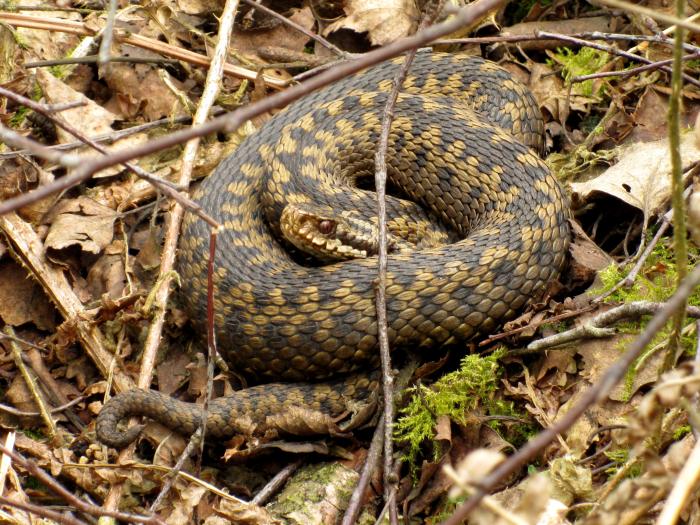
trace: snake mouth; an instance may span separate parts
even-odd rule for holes
[[[280,220],[281,231],[286,240],[300,250],[322,262],[340,261],[368,257],[368,252],[376,243],[376,233],[372,234],[367,227],[358,229],[356,225],[350,224],[346,217],[309,205],[288,204],[283,210]]]

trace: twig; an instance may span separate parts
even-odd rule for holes
[[[117,4],[117,0],[109,0],[105,25],[101,31],[101,41],[98,53],[100,65],[106,65],[110,60],[111,51],[114,33],[114,26],[116,18]]]
[[[621,50],[612,46],[592,42],[561,34],[539,31],[535,34],[551,38],[555,38],[567,42],[581,46],[589,47],[595,49],[614,55],[620,56],[636,62],[641,62],[647,64],[653,64],[653,61],[641,56]],[[682,73],[683,78],[688,82],[700,87],[700,81],[687,74]],[[672,69],[667,66],[662,66],[658,68],[667,73],[672,74]]]
[[[108,150],[98,143],[88,137],[66,120],[47,111],[43,105],[6,89],[0,86],[0,96],[4,96],[41,114],[52,120],[55,124],[91,147],[104,155],[108,155]],[[178,192],[169,182],[154,176],[136,165],[125,161],[124,166],[137,175],[157,187],[161,192],[185,206],[209,224],[215,226],[219,225],[216,221],[203,211],[201,207],[184,194]],[[49,155],[56,155],[56,153],[49,150]],[[72,177],[68,174],[64,179]],[[79,163],[85,162],[83,158]],[[46,152],[43,148],[41,151]]]
[[[623,378],[628,368],[675,312],[685,301],[700,282],[700,265],[695,267],[660,311],[655,314],[644,330],[615,364],[609,368],[596,384],[585,391],[577,403],[563,416],[554,422],[552,426],[544,430],[497,467],[478,484],[474,494],[466,502],[459,506],[451,517],[444,521],[441,525],[459,525],[489,491],[493,490],[500,481],[526,463],[561,433],[569,428],[594,404],[605,399],[614,386]]]
[[[126,30],[119,28],[114,31],[114,39],[119,42],[132,45],[199,66],[210,67],[210,59],[203,55],[154,39],[131,33]],[[83,23],[62,19],[4,12],[0,12],[0,21],[12,26],[63,32],[84,36],[94,37],[96,32]],[[256,80],[258,72],[228,63],[224,65],[224,70],[227,75],[250,80]],[[286,82],[267,75],[262,75],[266,85],[276,89],[282,89],[287,86]]]
[[[28,69],[61,65],[88,64],[97,63],[100,58],[96,55],[86,55],[88,56],[63,58],[59,59],[45,60],[24,63],[23,67]],[[114,56],[109,58],[109,62],[119,62],[141,64],[178,65],[180,61],[172,59],[141,57],[130,57]]]
[[[633,35],[614,33],[610,33],[597,31],[565,34],[570,37],[587,40],[618,41],[643,42],[649,42],[667,45],[671,45],[673,41],[663,36],[672,33],[676,26],[672,26],[664,30],[662,35]],[[499,35],[483,37],[474,37],[454,39],[445,39],[437,40],[434,44],[480,44],[501,43],[546,40],[558,40],[558,38],[551,36],[546,36],[539,34],[533,35],[523,34],[521,35]],[[697,52],[700,48],[688,43],[684,43],[684,50],[691,52]],[[700,13],[688,18],[688,22],[700,17]],[[626,51],[632,53],[637,50],[637,46]]]
[[[165,239],[161,259],[158,281],[161,283],[155,294],[154,313],[145,344],[138,383],[139,388],[147,389],[151,383],[153,370],[167,311],[167,303],[170,296],[169,282],[173,275],[173,270],[180,229],[185,209],[177,203],[166,217]],[[219,92],[223,68],[227,54],[236,10],[238,6],[238,0],[227,0],[220,18],[218,39],[199,105],[193,119],[193,127],[206,120]],[[186,143],[178,185],[189,186],[199,144],[199,136]],[[208,404],[211,393],[212,373],[208,377],[206,398],[202,411],[200,445],[204,446]],[[169,491],[175,479],[174,475],[165,483],[156,499],[161,501]],[[189,453],[189,447],[183,453],[178,463],[181,467]],[[210,364],[215,360],[210,354]]]
[[[150,122],[107,133],[103,133],[89,138],[96,142],[106,142],[111,143],[126,137],[152,129],[163,126],[173,126],[179,124],[191,123],[192,118],[191,115],[182,115],[173,119],[167,117]],[[44,146],[48,149],[55,151],[64,151],[74,149],[85,145],[81,140],[48,146]],[[0,152],[0,160],[12,158],[31,153],[29,150],[16,150],[18,151]],[[222,108],[218,107],[212,113],[213,116],[218,116],[226,112]],[[179,191],[187,190],[172,183],[173,188]],[[51,109],[53,106],[46,105],[47,109]]]
[[[0,496],[0,503],[23,510],[40,517],[46,518],[55,522],[67,525],[87,525],[87,523],[71,516],[68,516],[63,513],[49,509],[44,506],[37,505],[25,502],[18,501],[14,499],[3,496]]]
[[[674,36],[673,67],[668,113],[669,142],[671,165],[672,206],[674,227],[673,232],[677,278],[677,283],[681,282],[688,272],[687,231],[685,220],[685,207],[682,160],[680,150],[680,106],[683,83],[682,72],[682,61],[684,32],[683,28],[678,27]],[[676,359],[681,347],[681,332],[683,327],[685,315],[685,308],[679,308],[675,315],[664,362],[662,366],[662,371],[668,371],[675,365]],[[676,16],[681,19],[684,15],[684,0],[676,0]]]
[[[244,3],[279,20],[283,23],[307,36],[338,55],[345,58],[346,58],[352,55],[339,48],[323,37],[305,28],[292,20],[269,8],[261,3],[256,2],[253,0],[243,0]]]
[[[341,525],[354,525],[356,522],[363,505],[365,492],[371,481],[374,472],[382,456],[382,448],[384,437],[384,415],[381,415],[377,424],[358,482],[352,494],[343,518]]]
[[[387,172],[386,157],[391,126],[394,116],[395,105],[401,88],[416,54],[417,48],[412,48],[406,54],[405,59],[395,76],[392,89],[388,97],[383,111],[381,131],[375,157],[375,187],[377,203],[378,229],[378,274],[375,290],[376,294],[375,298],[379,348],[382,373],[382,382],[384,405],[384,476],[384,499],[388,506],[390,524],[394,525],[398,523],[398,512],[396,506],[396,480],[393,467],[394,384],[394,377],[391,362],[388,334],[386,305],[387,255],[386,186]],[[444,2],[438,0],[425,5],[428,10],[422,20],[419,30],[427,27],[438,15]]]
[[[537,351],[571,342],[583,338],[592,338],[609,337],[616,333],[616,329],[604,327],[624,319],[637,318],[641,316],[654,314],[662,310],[668,303],[656,303],[644,301],[637,301],[623,304],[596,316],[580,326],[530,343],[526,349],[533,351]],[[689,317],[700,318],[700,307],[688,307],[686,312]]]
[[[49,489],[68,503],[80,511],[93,516],[107,516],[116,518],[120,520],[129,521],[140,523],[164,525],[164,522],[158,516],[150,516],[150,517],[115,511],[111,511],[86,502],[76,497],[42,469],[32,461],[13,451],[0,444],[0,452],[9,456],[15,463],[20,465],[35,477]]]
[[[22,411],[8,405],[0,404],[0,410],[18,417],[35,417],[40,415],[40,412],[30,411]],[[69,402],[54,408],[50,408],[49,411],[52,414],[59,413],[85,400],[85,396],[81,396],[74,399]]]
[[[588,80],[617,76],[626,77],[633,76],[646,71],[655,69],[672,64],[673,59],[668,59],[644,65],[639,67],[616,71],[607,71],[572,77],[571,80],[572,83],[584,82]],[[681,60],[686,61],[696,59],[700,56],[700,50],[695,54],[684,55]]]
[[[45,424],[49,439],[52,441],[56,438],[58,434],[56,425],[41,393],[38,388],[37,383],[27,369],[22,358],[21,351],[18,343],[10,338],[10,344],[15,363],[25,381],[27,388],[31,394],[39,410],[41,416]],[[6,325],[4,329],[5,333],[13,339],[15,334],[11,326]]]
[[[477,346],[481,347],[489,345],[496,341],[519,333],[525,331],[535,329],[545,324],[549,324],[573,317],[578,316],[593,310],[594,306],[588,306],[578,310],[567,312],[544,319],[538,322],[530,323],[526,325],[499,333],[492,336],[479,342]]]
[[[396,41],[388,45],[369,52],[357,59],[341,63],[300,84],[274,94],[219,118],[213,119],[204,124],[181,130],[137,146],[117,150],[108,155],[83,162],[83,166],[73,174],[59,179],[52,183],[0,203],[0,215],[11,211],[56,192],[64,190],[90,178],[92,174],[107,167],[156,152],[195,138],[222,131],[231,132],[248,120],[260,114],[286,105],[313,91],[384,60],[392,58],[408,50],[422,46],[440,37],[451,33],[485,15],[500,4],[504,0],[480,0],[458,10],[450,20],[418,32],[414,35]]]
[[[69,168],[75,168],[81,163],[78,155],[59,153],[44,146],[35,141],[31,140],[0,124],[0,142],[3,142],[13,147],[23,149],[40,158],[53,163]],[[2,93],[0,86],[0,96]]]
[[[700,442],[696,440],[696,443],[678,475],[675,483],[667,499],[663,509],[655,525],[674,525],[677,523],[681,513],[688,502],[697,483],[700,478]]]
[[[375,157],[375,181],[378,223],[378,275],[375,288],[375,302],[378,332],[379,348],[381,360],[383,399],[384,397],[383,431],[385,435],[383,440],[384,458],[384,501],[393,503],[389,508],[390,523],[394,524],[398,521],[395,500],[392,496],[395,492],[395,481],[393,477],[393,445],[394,397],[394,380],[388,338],[386,303],[387,257],[386,184],[387,173],[386,156],[394,109],[399,92],[417,51],[412,50],[407,53],[404,62],[394,78],[392,90],[387,98],[382,117],[382,125]]]
[[[259,491],[251,501],[252,504],[258,505],[262,506],[278,491],[302,464],[302,460],[296,460],[283,468]],[[354,524],[354,521],[353,521],[350,525]]]

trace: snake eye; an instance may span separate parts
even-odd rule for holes
[[[318,228],[320,233],[326,235],[332,234],[335,230],[336,226],[336,222],[329,220],[322,220],[319,224]]]

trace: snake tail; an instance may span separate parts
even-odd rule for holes
[[[239,434],[250,437],[264,437],[266,441],[281,435],[307,436],[324,435],[340,435],[367,422],[374,411],[377,387],[377,374],[361,374],[322,384],[295,383],[262,385],[245,389],[228,396],[215,399],[210,402],[207,417],[206,436],[223,439]],[[130,416],[146,416],[183,435],[192,435],[201,425],[202,405],[178,400],[157,391],[135,389],[120,394],[109,400],[98,415],[96,423],[96,435],[102,443],[115,448],[124,448],[138,437],[145,425],[136,425],[124,430],[118,430],[119,423]],[[256,410],[260,405],[276,409],[264,411]],[[350,419],[344,425],[336,424],[341,417],[345,422],[347,415]]]

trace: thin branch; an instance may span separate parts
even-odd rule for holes
[[[115,511],[111,511],[86,502],[78,498],[32,461],[27,459],[20,454],[5,447],[4,445],[0,444],[0,452],[10,457],[14,463],[19,464],[53,492],[74,507],[82,512],[95,516],[107,516],[126,521],[131,521],[139,523],[164,525],[164,523],[159,517],[155,516],[150,517]]]
[[[352,54],[346,52],[339,48],[323,37],[305,28],[292,20],[269,8],[261,3],[256,2],[253,0],[243,0],[244,3],[262,12],[279,20],[283,23],[307,36],[338,55],[345,58],[352,56]]]
[[[20,148],[29,152],[33,155],[44,160],[69,168],[74,168],[80,165],[80,159],[77,155],[60,153],[50,149],[35,141],[27,138],[4,126],[0,122],[0,142],[3,142],[15,148]],[[0,86],[0,96],[3,90]]]
[[[167,312],[167,305],[170,294],[169,282],[172,277],[181,224],[186,210],[177,203],[166,217],[164,241],[158,280],[161,284],[156,290],[154,304],[154,315],[145,341],[138,384],[140,388],[146,389],[151,385],[153,371]],[[227,0],[219,21],[218,39],[198,107],[193,119],[193,126],[206,121],[214,104],[220,90],[222,74],[232,33],[235,14],[238,7],[238,0]],[[199,136],[186,143],[182,158],[182,166],[178,183],[182,186],[188,186],[191,180],[199,144]],[[204,446],[208,404],[212,392],[213,364],[210,364],[205,402],[202,408],[201,427],[198,444]],[[165,498],[177,477],[171,476],[163,486],[152,508]],[[188,446],[179,459],[177,467],[181,468],[192,449]],[[216,351],[210,349],[209,363],[213,363],[214,359],[211,354]]]
[[[685,207],[683,175],[683,169],[680,148],[680,108],[683,83],[682,72],[682,62],[684,31],[680,26],[676,31],[673,55],[673,70],[668,112],[669,143],[671,164],[671,181],[673,221],[674,225],[673,234],[677,279],[677,283],[681,282],[688,272],[687,232],[685,220]],[[670,341],[661,371],[668,371],[675,365],[676,359],[681,347],[681,332],[683,327],[685,315],[685,308],[679,308],[674,318]],[[684,17],[685,0],[676,0],[676,15],[679,19]]]
[[[275,475],[255,496],[250,502],[253,504],[262,506],[276,493],[299,468],[303,464],[301,460],[296,460],[293,462],[288,464]],[[352,521],[349,525],[353,525],[356,521]]]
[[[127,30],[119,28],[114,31],[114,39],[118,42],[131,45],[199,66],[209,67],[211,63],[208,57],[158,40],[131,33]],[[12,26],[63,32],[84,36],[92,37],[96,36],[96,32],[83,23],[62,19],[29,15],[16,13],[0,12],[0,23],[5,23]],[[227,75],[250,80],[256,80],[258,72],[228,63],[224,65],[224,70]],[[262,75],[266,85],[276,89],[283,89],[288,83],[268,75]]]
[[[620,56],[636,62],[641,62],[647,64],[653,64],[653,61],[641,56],[621,50],[615,47],[599,43],[591,42],[566,35],[539,31],[535,33],[540,36],[544,36],[550,38],[555,38],[575,45],[588,47],[602,51],[614,55]],[[687,74],[682,74],[683,78],[688,82],[700,87],[700,81]],[[672,69],[667,66],[662,66],[658,68],[667,73],[672,74]]]
[[[61,117],[52,114],[41,104],[6,89],[0,86],[0,95],[19,103],[48,118],[58,126],[99,152],[106,156],[109,152],[105,147],[86,136],[74,126]],[[129,162],[123,162],[124,166],[137,175],[155,186],[167,196],[179,202],[212,226],[219,226],[216,221],[203,211],[201,207],[187,196],[175,190],[169,182],[154,176],[136,165]],[[86,160],[75,157],[79,160],[77,165],[84,164]],[[35,150],[47,153],[45,147],[39,150],[34,146]],[[63,180],[73,177],[68,175],[57,180]],[[56,155],[54,151],[49,150],[48,155]]]
[[[479,0],[458,10],[450,20],[418,32],[412,36],[401,39],[385,46],[369,52],[354,60],[344,62],[325,71],[299,85],[294,86],[201,125],[175,132],[135,147],[123,148],[103,157],[84,162],[82,168],[73,173],[54,182],[0,203],[0,215],[4,214],[32,202],[37,198],[43,198],[53,193],[67,189],[86,180],[99,170],[158,151],[174,146],[191,139],[222,131],[232,132],[246,121],[260,114],[283,106],[335,81],[385,60],[392,58],[408,50],[422,46],[440,37],[451,33],[484,16],[504,0]],[[4,15],[0,15],[1,22]]]
[[[384,437],[384,415],[381,415],[377,424],[358,482],[352,494],[342,521],[342,525],[354,525],[356,522],[364,503],[364,495],[382,456],[382,448]]]
[[[609,368],[596,384],[585,391],[577,403],[562,417],[554,422],[552,426],[544,430],[497,467],[479,483],[474,494],[466,502],[459,506],[451,517],[444,521],[441,525],[460,525],[486,494],[495,488],[498,483],[530,460],[560,434],[572,426],[592,405],[605,399],[614,386],[623,378],[628,368],[673,315],[684,303],[700,282],[700,265],[697,265],[681,284],[676,292],[659,312],[655,314],[644,330],[615,364]]]
[[[55,522],[67,525],[87,525],[87,523],[76,518],[68,516],[63,513],[49,509],[42,505],[37,505],[25,502],[18,501],[14,499],[3,496],[0,496],[0,502],[1,504],[20,509],[40,517],[46,518]]]
[[[32,411],[22,411],[8,405],[0,404],[0,410],[18,417],[35,417],[40,415],[40,412]],[[54,408],[50,408],[49,411],[52,414],[59,413],[78,404],[86,399],[83,395],[74,399],[69,402]]]
[[[96,142],[103,142],[112,143],[123,138],[159,127],[164,126],[174,126],[180,124],[184,124],[191,123],[192,119],[191,115],[183,115],[173,118],[167,117],[146,123],[111,132],[99,134],[89,138]],[[85,145],[81,140],[43,147],[53,151],[64,151],[78,148]],[[6,152],[0,152],[0,160],[12,158],[32,153],[28,150],[24,149],[19,150]],[[214,116],[219,116],[226,112],[218,106],[212,114]],[[170,183],[175,190],[182,191],[188,189],[177,186],[176,184]],[[47,110],[53,110],[53,105],[46,105]]]
[[[24,62],[23,67],[29,69],[62,65],[89,64],[98,63],[99,59],[98,55],[87,55],[87,56],[35,61],[31,62]],[[117,62],[141,64],[176,65],[180,63],[180,60],[159,58],[118,56],[113,56],[109,58],[109,62]]]
[[[605,327],[624,319],[636,318],[657,313],[665,307],[665,303],[656,303],[644,301],[637,301],[623,304],[597,315],[583,324],[569,330],[531,342],[526,348],[531,351],[537,351],[572,342],[579,339],[607,337],[617,334],[616,330]],[[686,314],[692,318],[700,318],[700,307],[687,307]]]
[[[691,22],[674,16],[663,13],[659,11],[634,4],[625,1],[617,0],[598,0],[600,4],[609,6],[619,8],[625,11],[647,16],[654,20],[670,24],[687,30],[696,33],[700,33],[700,25]]]

